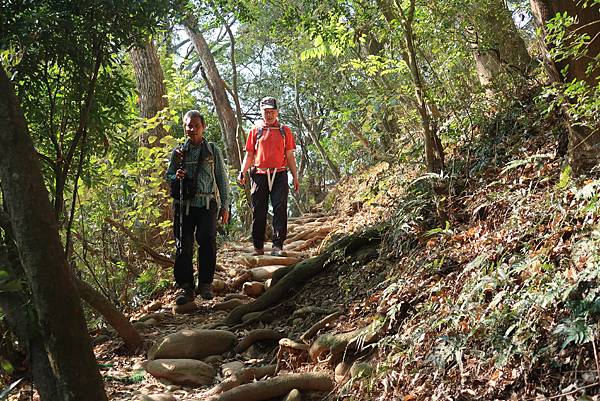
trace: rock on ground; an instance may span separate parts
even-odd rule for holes
[[[201,359],[210,355],[217,355],[222,354],[232,349],[237,341],[237,337],[234,333],[223,330],[193,330],[185,329],[167,336],[157,341],[151,348],[148,353],[148,360],[159,359],[175,359],[179,358],[188,359]]]
[[[216,375],[216,371],[212,366],[200,361],[192,359],[157,359],[149,362],[146,366],[146,371],[156,378],[162,378],[174,383],[179,384],[195,385],[200,386],[212,383]]]

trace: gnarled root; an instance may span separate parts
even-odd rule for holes
[[[334,387],[334,383],[332,379],[328,374],[321,372],[310,372],[308,373],[297,373],[275,377],[264,380],[238,386],[219,395],[208,398],[207,401],[260,401],[278,397],[284,396],[294,389],[301,391],[331,391]]]
[[[208,396],[213,396],[224,392],[230,390],[243,384],[249,383],[256,379],[256,381],[265,377],[274,375],[276,370],[276,365],[267,365],[260,367],[251,367],[243,369],[222,381],[208,392],[203,395]]]
[[[231,326],[240,322],[242,317],[248,313],[263,310],[277,304],[318,274],[323,272],[325,267],[330,264],[333,255],[345,256],[364,246],[380,242],[381,238],[381,233],[380,229],[376,228],[348,236],[341,239],[332,244],[321,254],[312,258],[302,261],[295,265],[291,270],[266,292],[253,302],[248,304],[239,306],[230,312],[226,320],[226,324]]]
[[[237,353],[243,352],[256,342],[264,340],[279,340],[285,337],[283,334],[278,332],[271,329],[255,329],[257,330],[250,331],[238,344],[234,349]]]

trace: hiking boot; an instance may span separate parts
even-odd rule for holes
[[[200,283],[197,288],[196,291],[203,299],[208,300],[212,299],[214,295],[211,289],[211,284],[205,283]]]
[[[262,249],[254,248],[254,252],[250,255],[253,256],[259,256],[264,255],[264,249],[260,248]]]
[[[195,298],[195,294],[193,290],[189,288],[181,288],[177,293],[176,301],[175,301],[177,305],[183,305],[188,303],[189,302],[193,302]]]
[[[271,253],[272,256],[284,257],[287,255],[285,251],[280,247],[276,246],[273,246]]]

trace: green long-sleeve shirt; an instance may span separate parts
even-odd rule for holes
[[[221,154],[218,148],[204,139],[199,145],[193,145],[188,138],[181,148],[185,156],[185,169],[189,177],[193,176],[197,163],[199,157],[202,156],[202,161],[198,167],[197,178],[197,192],[195,198],[191,200],[189,206],[196,207],[207,207],[207,200],[220,198],[220,208],[226,208],[228,204],[228,194],[229,192],[228,179]],[[168,169],[166,175],[166,180],[170,182],[176,180],[176,172],[180,165],[180,160],[175,148],[171,155]],[[179,203],[179,200],[175,199],[175,203]],[[214,181],[213,178],[213,167],[214,169]]]

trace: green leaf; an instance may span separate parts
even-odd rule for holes
[[[14,372],[14,368],[12,364],[8,361],[3,359],[1,360],[0,361],[0,368],[9,375],[10,375]]]
[[[5,292],[18,292],[22,290],[22,284],[21,280],[16,279],[14,280],[8,280],[8,276],[3,276],[0,280],[0,293]]]
[[[560,189],[565,189],[568,185],[570,181],[571,177],[571,172],[572,170],[570,166],[566,166],[561,172],[559,182],[556,186]]]

